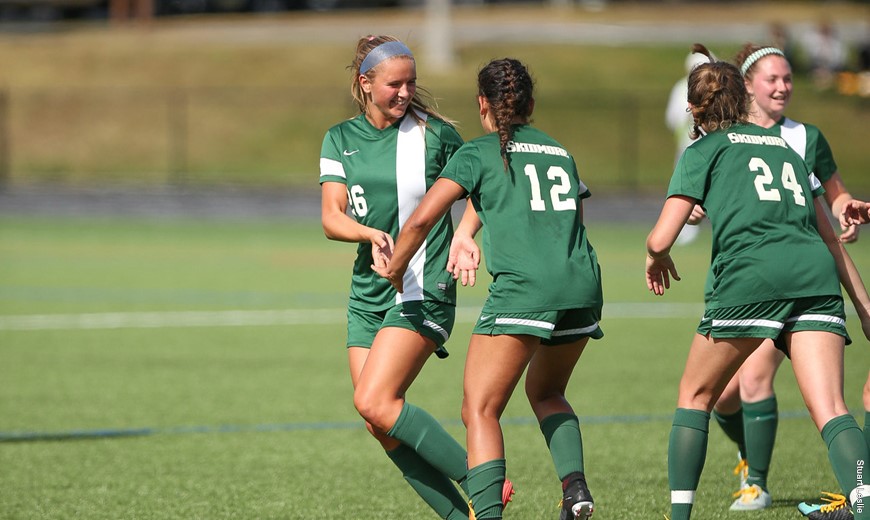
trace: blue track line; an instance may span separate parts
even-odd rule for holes
[[[19,443],[49,441],[65,441],[127,438],[160,435],[247,433],[364,429],[362,421],[346,422],[282,423],[250,425],[183,426],[163,428],[131,428],[55,431],[51,432],[30,431],[26,432],[0,432],[0,443]],[[672,421],[672,414],[649,415],[580,416],[580,423],[586,425],[627,424],[637,423],[668,422]],[[536,420],[532,417],[502,418],[502,425],[527,425],[536,424]],[[780,412],[780,419],[804,418],[810,416],[805,409],[800,411]],[[441,420],[445,426],[462,426],[461,421],[457,419]]]

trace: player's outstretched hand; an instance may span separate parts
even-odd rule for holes
[[[446,270],[453,275],[454,280],[459,279],[463,286],[474,286],[476,282],[476,272],[479,266],[480,256],[480,251],[479,247],[472,237],[463,235],[456,234],[451,243]]]
[[[870,223],[870,203],[852,199],[844,205],[839,218],[841,227],[845,229],[849,226],[855,226]]]
[[[646,260],[646,278],[648,289],[657,295],[663,295],[666,289],[670,289],[670,277],[677,281],[681,279],[678,274],[672,259],[669,254],[659,258],[654,258],[648,254]]]

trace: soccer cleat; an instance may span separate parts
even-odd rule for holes
[[[806,517],[812,520],[853,520],[854,516],[847,505],[845,496],[834,493],[823,492],[821,499],[825,503],[821,504],[802,502],[798,505],[799,511]]]
[[[503,484],[502,494],[502,498],[503,510],[507,505],[508,503],[512,501],[512,498],[515,493],[512,483],[509,479],[506,478]],[[469,520],[476,520],[475,514],[470,499],[468,503],[469,509]]]
[[[577,474],[581,477],[572,480],[563,491],[563,497],[560,503],[560,520],[585,520],[590,519],[594,511],[594,505],[592,497],[587,487],[585,479],[581,474]]]
[[[732,495],[737,498],[730,507],[730,511],[752,511],[761,510],[770,507],[772,503],[769,493],[756,484],[744,486]]]

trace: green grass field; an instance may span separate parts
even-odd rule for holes
[[[363,428],[353,408],[344,348],[344,310],[354,245],[326,241],[316,221],[221,221],[2,217],[0,227],[0,519],[293,519],[336,518],[379,519],[434,518]],[[684,280],[660,300],[648,294],[643,281],[643,241],[649,227],[589,222],[591,240],[598,251],[605,281],[605,338],[586,349],[568,393],[582,420],[588,478],[597,503],[596,519],[659,519],[669,510],[665,453],[678,380],[697,317],[709,246],[709,227],[699,241],[676,250],[674,255]],[[757,516],[772,520],[799,518],[795,503],[836,487],[823,444],[807,415],[787,363],[776,380],[782,417],[770,481],[775,507]],[[521,391],[508,406],[504,420],[509,474],[518,489],[507,518],[556,518],[559,489],[543,440]],[[432,360],[409,392],[409,400],[433,412],[458,439],[464,440],[459,414],[464,353],[475,312],[485,298],[486,274],[478,287],[460,291],[460,310],[447,361]],[[698,519],[737,518],[726,510],[737,482],[731,473],[736,450],[714,427],[696,509]],[[847,349],[846,390],[848,404],[862,419],[860,390],[870,365],[870,348],[852,321],[850,328],[856,342]],[[870,238],[849,247],[866,278],[870,280]]]

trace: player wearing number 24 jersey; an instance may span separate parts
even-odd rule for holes
[[[710,219],[713,235],[710,275],[712,285],[707,295],[707,308],[729,307],[763,301],[828,295],[841,296],[833,258],[818,233],[813,198],[825,192],[814,174],[808,172],[804,161],[776,132],[751,124],[744,124],[706,135],[689,147],[676,166],[667,196],[684,195],[700,201]],[[743,174],[735,177],[733,165],[743,165]]]

